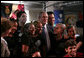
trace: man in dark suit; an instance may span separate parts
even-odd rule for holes
[[[39,15],[39,19],[43,26],[42,33],[42,38],[44,42],[43,45],[43,51],[42,52],[43,56],[47,56],[47,54],[50,49],[50,40],[48,31],[48,27],[47,23],[48,19],[48,14],[45,12],[41,12]]]
[[[53,48],[52,50],[53,44],[53,39],[54,33],[53,35],[54,30],[54,26],[55,18],[54,13],[51,11],[46,13],[48,13],[48,31],[51,44],[51,48],[48,54],[50,56],[54,56],[53,54],[53,50],[52,52]]]
[[[48,25],[49,37],[52,33],[53,35],[54,24],[55,20],[54,13],[52,12],[47,12],[48,14]],[[52,36],[51,35],[51,37],[52,37]]]

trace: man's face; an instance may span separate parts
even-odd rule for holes
[[[68,31],[68,35],[71,37],[75,36],[74,35],[74,29],[72,28],[71,27]]]
[[[65,49],[67,53],[68,51],[68,55],[69,55],[73,57],[76,57],[76,46],[70,46],[66,49]]]
[[[27,19],[27,17],[25,13],[24,13],[20,16],[19,21],[20,23],[24,23],[24,25]]]
[[[50,14],[48,18],[48,23],[51,23],[49,24],[54,25],[55,19],[54,14]]]
[[[43,25],[45,25],[47,22],[48,18],[48,14],[46,13],[42,13],[42,15],[40,19]]]

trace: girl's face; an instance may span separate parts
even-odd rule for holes
[[[25,13],[24,13],[20,16],[19,21],[21,23],[25,23],[27,19],[27,17]]]
[[[32,23],[29,27],[29,30],[32,35],[36,34],[35,33],[35,27]]]
[[[73,57],[76,57],[76,46],[70,46],[66,49],[65,49],[67,53],[68,51],[68,55],[69,55]]]
[[[72,28],[71,27],[68,31],[68,35],[71,37],[72,37],[76,34],[74,34],[74,29]]]
[[[17,22],[14,22],[14,25],[11,29],[11,31],[8,36],[11,37],[12,37],[12,36],[15,32],[17,30],[17,26],[18,26]]]
[[[36,32],[40,34],[42,33],[42,24],[40,23],[37,24]]]

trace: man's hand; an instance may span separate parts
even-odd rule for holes
[[[34,57],[41,57],[41,56],[40,52],[36,52],[31,56]]]

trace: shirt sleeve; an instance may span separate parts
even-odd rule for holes
[[[1,57],[9,57],[10,56],[10,52],[7,45],[6,45],[4,41],[2,41],[1,44]]]
[[[3,42],[1,42],[1,57],[4,57],[5,50]]]

